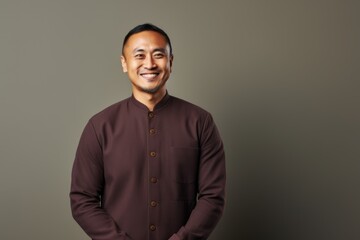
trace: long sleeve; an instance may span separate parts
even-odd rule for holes
[[[210,113],[183,100],[167,96],[157,106],[151,114],[146,106],[137,101],[132,97],[119,102],[94,115],[87,124],[80,139],[73,166],[70,196],[73,217],[85,232],[94,240],[167,240],[193,240],[207,239],[220,219],[224,208],[225,182],[225,159],[222,141]]]
[[[217,129],[210,114],[209,114],[204,122],[203,129],[200,138],[200,160],[198,176],[198,200],[186,224],[180,228],[180,230],[169,239],[172,240],[198,240],[207,239],[210,234],[215,227],[222,215],[225,202],[225,187],[226,181],[225,156],[221,139]]]
[[[80,139],[74,162],[72,173],[71,188],[70,195],[72,215],[77,222],[90,237],[95,240],[124,240],[129,239],[126,235],[126,233],[119,229],[117,225],[110,215],[102,208],[100,203],[104,185],[104,173],[102,157],[102,149],[99,141],[94,129],[93,124],[89,121],[84,130]]]

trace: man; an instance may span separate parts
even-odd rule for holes
[[[166,89],[166,83],[171,73],[173,58],[171,43],[167,33],[152,24],[143,24],[132,29],[124,39],[121,60],[123,71],[127,73],[132,85],[132,96],[109,107],[92,117],[87,124],[81,137],[74,161],[70,194],[72,211],[75,220],[92,239],[101,240],[178,240],[207,239],[222,215],[224,204],[225,180],[225,162],[222,142],[216,127],[210,114],[197,106],[169,95]]]

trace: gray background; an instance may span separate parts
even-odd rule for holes
[[[226,211],[211,239],[277,240],[340,239],[360,239],[360,146],[359,108],[360,52],[360,1],[332,0],[294,1],[290,0],[192,1],[36,0],[0,0],[0,151],[1,155],[0,170],[0,239],[49,239],[53,240],[76,239],[88,239],[71,217],[68,196],[72,163],[77,144],[85,123],[91,116],[105,107],[130,95],[130,84],[121,70],[119,60],[122,39],[129,29],[142,22],[151,22],[165,29],[172,38],[175,56],[173,74],[168,84],[169,92],[203,107],[212,113],[217,123],[226,146],[228,178]]]

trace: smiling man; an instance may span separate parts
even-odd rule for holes
[[[73,166],[70,197],[73,216],[78,223],[93,240],[190,240],[207,239],[221,217],[224,208],[225,186],[225,159],[222,141],[211,115],[201,108],[178,98],[169,95],[166,89],[166,84],[172,70],[173,56],[171,43],[167,34],[161,29],[151,24],[142,24],[131,30],[124,38],[121,60],[123,71],[127,73],[132,86],[132,96],[105,109],[91,118],[87,123],[80,139]]]

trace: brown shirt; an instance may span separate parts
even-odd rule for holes
[[[225,161],[222,141],[210,114],[197,106],[167,94],[151,113],[146,106],[131,97],[109,107],[92,117],[86,125],[80,140],[73,166],[70,197],[73,216],[78,223],[91,238],[97,240],[150,240],[207,239],[223,213],[225,188]]]

